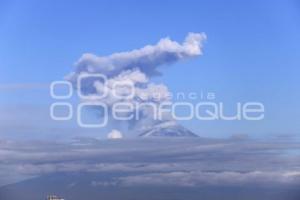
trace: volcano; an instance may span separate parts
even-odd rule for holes
[[[173,121],[167,121],[169,122],[165,122],[154,125],[151,129],[146,130],[139,134],[140,137],[197,137],[199,136],[186,128]]]

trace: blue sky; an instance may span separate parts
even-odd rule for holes
[[[168,36],[177,41],[182,41],[188,32],[205,32],[208,38],[205,43],[203,56],[163,68],[163,76],[154,78],[154,82],[161,82],[168,86],[171,91],[196,92],[206,91],[215,92],[218,100],[223,101],[230,106],[239,101],[259,101],[265,103],[265,120],[257,122],[201,122],[194,120],[183,123],[188,127],[200,135],[219,137],[243,133],[256,136],[275,134],[300,134],[299,120],[300,116],[299,100],[300,32],[300,3],[295,0],[279,1],[172,1],[45,1],[1,1],[0,3],[0,83],[1,87],[0,107],[18,108],[26,105],[26,109],[30,111],[31,106],[42,107],[38,112],[44,116],[48,115],[48,107],[52,100],[47,89],[13,89],[8,85],[19,84],[47,84],[54,80],[60,80],[71,71],[74,63],[83,53],[88,52],[100,55],[107,55],[116,52],[126,51],[142,47],[148,44],[154,44],[161,38]],[[34,124],[35,116],[21,118],[8,109],[2,109],[1,118],[2,124],[6,123],[9,113],[11,118],[10,122],[17,123],[32,123],[32,132],[38,132]],[[60,127],[62,126],[45,120],[45,127]],[[50,128],[42,132],[51,133]],[[21,131],[16,129],[16,134]],[[6,130],[2,127],[2,133]]]

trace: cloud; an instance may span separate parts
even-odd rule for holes
[[[22,180],[26,177],[31,177],[63,172],[77,172],[110,173],[123,174],[116,177],[119,183],[124,186],[137,184],[144,185],[154,184],[171,185],[177,184],[181,186],[185,185],[196,186],[203,184],[211,185],[260,184],[295,184],[300,183],[299,150],[300,146],[299,142],[278,139],[273,141],[241,140],[216,140],[210,139],[197,138],[193,139],[140,139],[106,140],[84,139],[62,143],[54,142],[29,141],[25,142],[0,140],[0,185],[8,183],[12,180]]]
[[[115,129],[113,129],[109,134],[108,132],[107,138],[110,139],[121,139],[123,136],[121,132]]]
[[[110,77],[117,75],[123,71],[135,69],[139,69],[140,71],[148,76],[150,76],[158,74],[157,69],[159,66],[176,62],[177,61],[188,58],[201,55],[202,53],[203,42],[206,38],[206,35],[203,33],[189,33],[182,44],[175,41],[173,41],[169,38],[164,38],[159,41],[156,45],[148,45],[140,49],[133,50],[128,52],[115,53],[108,56],[98,56],[90,53],[86,53],[82,55],[80,59],[75,63],[76,71],[71,75],[75,76],[83,72],[94,73],[99,73],[104,74]]]
[[[76,62],[74,71],[65,78],[73,83],[74,87],[81,91],[85,95],[89,97],[81,100],[86,101],[100,101],[108,106],[110,123],[119,124],[120,122],[116,123],[111,112],[113,105],[120,102],[130,104],[133,107],[126,112],[122,112],[126,115],[134,115],[131,119],[126,122],[128,126],[136,132],[140,132],[146,128],[162,121],[172,120],[169,114],[165,114],[160,120],[154,119],[154,111],[153,107],[157,108],[164,102],[170,102],[170,93],[167,86],[163,84],[155,84],[150,81],[151,77],[159,74],[158,67],[165,65],[174,63],[178,61],[201,55],[202,53],[203,42],[206,38],[205,33],[189,33],[181,44],[168,38],[163,38],[155,45],[148,45],[140,49],[133,50],[128,52],[115,53],[107,56],[99,56],[89,53],[83,54],[80,59]],[[80,88],[77,88],[78,76],[87,75],[98,74],[106,75],[107,81],[105,82],[100,78],[93,77],[82,79]],[[100,100],[95,99],[93,96],[105,93],[108,94]],[[130,83],[131,89],[127,87],[123,87],[118,89],[114,86],[117,84],[123,86],[127,83]],[[143,104],[148,104],[152,106],[136,106]],[[130,92],[134,94],[127,98]],[[114,95],[119,92],[118,96]],[[99,117],[103,117],[100,113]]]
[[[117,182],[109,181],[92,181],[91,184],[91,186],[96,187],[105,187],[116,186],[117,184]]]
[[[285,183],[292,184],[300,184],[300,171],[290,171],[292,172],[278,171],[274,172],[270,171],[262,171],[240,172],[229,171],[221,172],[215,172],[195,171],[191,172],[179,171],[174,172],[156,173],[152,173],[140,175],[130,176],[120,178],[121,184],[127,186],[145,185],[166,186],[176,186],[193,187],[206,185],[215,186],[225,185],[226,186],[238,186],[252,184],[256,184],[264,185]]]

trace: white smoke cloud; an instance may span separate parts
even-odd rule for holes
[[[113,129],[109,134],[108,132],[107,138],[110,139],[119,139],[123,138],[123,136],[121,132],[115,129]]]
[[[148,45],[140,49],[134,50],[127,52],[115,53],[108,56],[99,56],[89,53],[84,53],[75,65],[75,71],[68,75],[67,79],[73,83],[76,89],[78,77],[83,74],[101,74],[106,76],[107,80],[106,84],[96,78],[88,81],[82,82],[81,88],[77,88],[87,95],[103,94],[106,90],[107,96],[100,101],[111,108],[117,102],[131,103],[133,105],[149,103],[156,104],[158,108],[161,103],[171,101],[171,95],[166,85],[162,84],[157,84],[151,83],[150,79],[152,76],[160,74],[157,69],[160,66],[173,63],[185,59],[201,55],[202,51],[203,42],[206,38],[205,33],[189,33],[182,44],[167,38],[163,38],[155,45]],[[132,111],[128,111],[128,115],[135,111],[141,116],[138,120],[129,120],[131,128],[136,128],[141,129],[145,127],[149,127],[158,121],[153,119],[153,109],[146,106],[133,106]],[[116,93],[125,96],[130,93],[129,88],[124,87],[116,92],[115,84],[124,85],[129,82],[133,85],[134,92],[131,98],[116,98]],[[166,114],[160,121],[164,121],[171,120],[170,115]]]
[[[166,64],[172,63],[180,60],[192,57],[202,55],[202,50],[203,42],[206,38],[206,35],[203,33],[189,33],[182,44],[175,41],[173,41],[169,38],[164,38],[159,41],[156,45],[148,45],[140,49],[134,50],[127,52],[115,53],[108,56],[98,56],[90,53],[86,53],[82,55],[80,59],[76,63],[76,69],[74,74],[75,76],[82,72],[95,73],[101,73],[111,77],[111,76],[115,76],[122,72],[122,71],[137,68],[148,76],[154,75],[158,73],[156,70],[159,66]]]

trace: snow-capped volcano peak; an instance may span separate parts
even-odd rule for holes
[[[186,128],[180,125],[174,121],[169,121],[165,122],[157,124],[150,129],[147,130],[142,132],[139,136],[144,137],[198,137],[198,135],[197,135]]]

